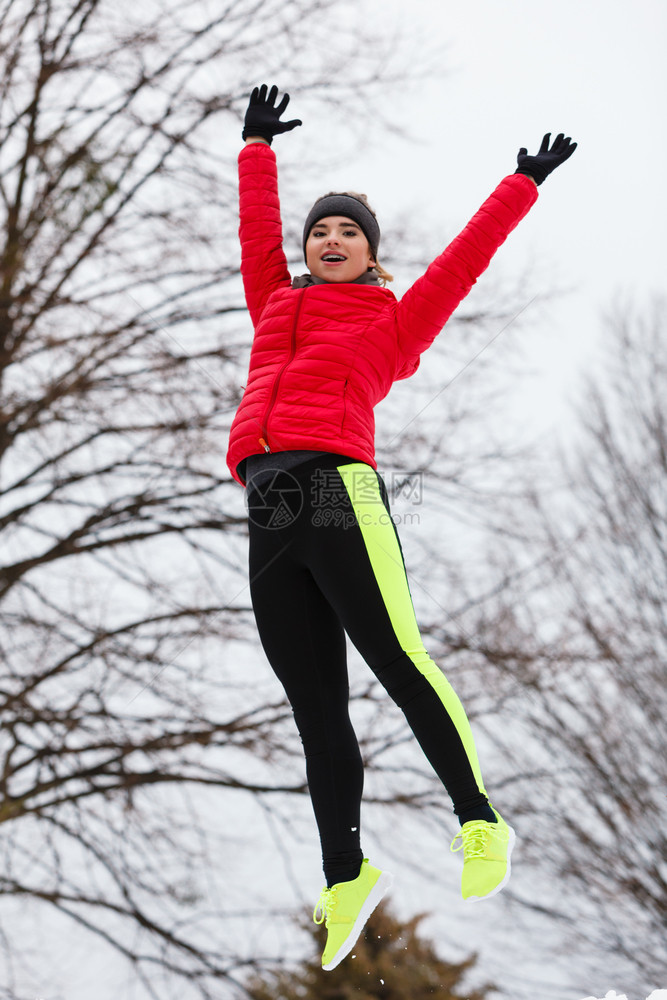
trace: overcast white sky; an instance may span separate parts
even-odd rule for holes
[[[449,71],[446,79],[408,87],[396,108],[399,121],[411,128],[416,144],[390,138],[369,146],[358,161],[332,166],[324,184],[366,191],[384,224],[408,210],[424,229],[433,223],[433,254],[463,225],[503,175],[513,171],[521,144],[534,153],[545,131],[565,131],[580,143],[575,155],[541,186],[539,202],[503,247],[497,266],[516,275],[534,258],[537,262],[536,278],[542,290],[569,289],[552,308],[549,322],[541,321],[534,362],[552,375],[553,386],[541,383],[534,398],[557,415],[557,399],[576,370],[590,365],[601,313],[619,292],[642,296],[665,288],[667,197],[664,169],[667,158],[667,131],[665,127],[667,4],[662,0],[474,0],[409,0],[361,0],[369,18],[402,19],[408,28],[423,25]],[[298,141],[306,141],[310,123],[305,118]],[[401,294],[400,269],[393,289]]]

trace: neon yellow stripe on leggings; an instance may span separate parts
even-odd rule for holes
[[[471,728],[461,701],[441,670],[427,653],[420,635],[399,545],[391,519],[382,500],[378,480],[372,468],[362,463],[352,463],[338,468],[355,513],[378,586],[400,646],[435,690],[454,724],[461,740],[480,791],[486,796]]]

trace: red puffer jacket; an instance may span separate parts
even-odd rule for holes
[[[537,186],[527,177],[516,173],[505,178],[461,233],[398,301],[392,292],[380,286],[351,283],[327,283],[292,289],[283,248],[275,153],[267,144],[256,143],[245,146],[239,156],[242,272],[247,303],[255,329],[246,388],[232,425],[227,460],[232,476],[244,484],[237,465],[248,456],[266,451],[317,450],[343,454],[375,466],[373,407],[386,396],[395,380],[407,378],[417,370],[421,353],[428,348],[500,246],[537,199]]]

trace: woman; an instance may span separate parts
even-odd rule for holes
[[[326,882],[313,917],[328,928],[322,967],[331,970],[350,952],[368,917],[390,885],[393,877],[369,864],[359,844],[363,768],[357,740],[349,718],[345,636],[346,632],[405,717],[453,802],[464,856],[462,887],[463,899],[476,900],[496,894],[508,881],[514,832],[488,801],[468,720],[457,696],[422,644],[415,618],[398,536],[390,516],[385,485],[375,469],[373,408],[398,379],[407,378],[501,244],[537,199],[537,185],[577,148],[568,138],[546,135],[535,157],[520,149],[517,172],[504,179],[467,226],[398,302],[384,284],[390,277],[377,261],[381,230],[364,196],[337,192],[317,200],[306,220],[302,241],[308,273],[292,280],[284,256],[273,137],[302,123],[280,121],[289,95],[276,106],[277,88],[264,85],[252,92],[242,135],[246,144],[240,154],[240,232],[244,289],[255,330],[246,389],[231,428],[228,461],[232,474],[248,491],[251,599],[263,648],[290,701],[305,752],[308,783],[321,841]]]

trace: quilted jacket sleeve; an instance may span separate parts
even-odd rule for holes
[[[240,220],[239,233],[242,251],[241,268],[246,300],[253,324],[257,325],[270,294],[279,287],[290,284],[290,278],[282,245],[282,228],[278,190],[277,168],[275,154],[271,147],[263,143],[253,143],[243,147],[239,155],[239,202]]]
[[[463,230],[405,294],[397,306],[399,348],[403,361],[396,378],[406,378],[415,371],[419,363],[419,355],[428,348],[456,308],[469,292],[479,276],[485,271],[495,253],[537,199],[537,188],[532,180],[522,175],[512,174],[502,181]]]

